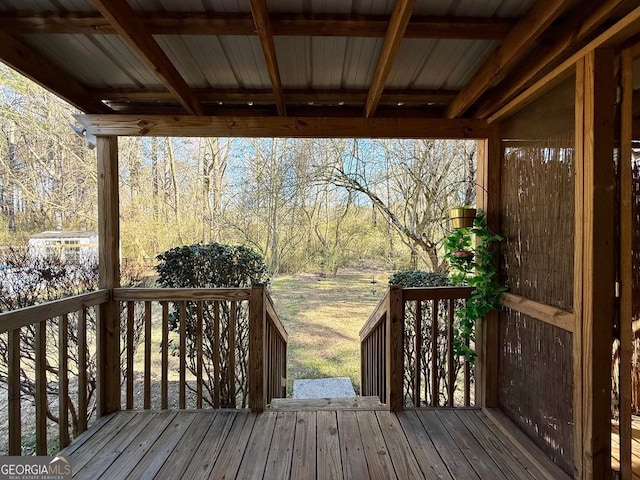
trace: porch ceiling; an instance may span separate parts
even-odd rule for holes
[[[155,114],[268,117],[441,118],[486,118],[633,8],[637,2],[625,0],[395,0],[215,0],[0,0],[0,60],[56,93],[85,113],[117,113],[143,116]]]

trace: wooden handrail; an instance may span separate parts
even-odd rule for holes
[[[119,301],[180,301],[184,300],[203,301],[235,301],[248,300],[251,294],[251,288],[117,288],[113,290],[113,299]]]
[[[473,290],[471,287],[432,287],[402,288],[391,285],[389,289],[360,331],[361,349],[361,390],[363,395],[375,395],[393,411],[401,410],[406,402],[403,381],[411,381],[407,388],[413,391],[412,404],[420,407],[430,388],[430,405],[439,406],[440,387],[446,385],[446,403],[452,407],[458,364],[453,355],[453,325],[456,301],[469,298]],[[410,379],[406,378],[405,365],[407,342],[405,337],[407,328],[413,329],[410,354],[413,361]],[[469,366],[464,362],[464,403],[469,404]],[[414,305],[410,311],[415,311],[415,319],[407,325],[405,315],[406,305]],[[444,351],[440,351],[442,343],[437,339],[441,334],[446,336]],[[446,371],[446,377],[440,380],[434,372]],[[425,364],[422,356],[428,351],[431,360]],[[437,357],[446,352],[445,364],[441,364],[442,360]],[[428,318],[423,318],[423,309],[431,313]],[[425,326],[429,327],[428,333],[422,333]],[[421,394],[423,384],[426,391]],[[440,314],[445,317],[438,321]]]
[[[288,333],[285,328],[276,310],[271,297],[268,291],[266,291],[266,305],[267,313],[273,324],[277,329],[284,342],[288,342]]]
[[[30,325],[38,323],[45,320],[101,304],[105,302],[109,299],[109,294],[108,290],[99,290],[97,291],[78,295],[58,300],[52,301],[7,312],[0,313],[0,333],[4,333]]]
[[[360,341],[363,341],[379,324],[383,319],[386,313],[387,303],[386,305],[388,292],[386,295],[381,298],[381,299],[365,324],[364,324],[359,333]]]
[[[453,299],[468,298],[474,289],[472,287],[454,286],[445,286],[443,287],[411,287],[402,289],[403,297],[404,301],[428,300]]]

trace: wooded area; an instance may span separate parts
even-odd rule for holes
[[[442,271],[448,268],[442,257],[441,241],[447,230],[446,213],[450,207],[474,202],[476,141],[415,140],[168,138],[122,138],[120,142],[120,180],[122,257],[145,263],[172,246],[212,241],[245,244],[264,254],[271,273],[305,271],[333,273],[343,266],[372,266],[389,270],[411,267]],[[24,244],[29,235],[45,230],[93,230],[97,226],[97,184],[95,156],[89,141],[72,129],[74,109],[7,67],[0,66],[0,207],[0,245]]]

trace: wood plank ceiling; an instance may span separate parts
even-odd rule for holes
[[[348,2],[350,13],[337,6],[341,2],[270,0],[243,0],[219,2],[154,2],[145,0],[51,0],[40,0],[0,0],[0,60],[61,96],[85,113],[123,113],[141,116],[155,114],[271,117],[446,118],[485,119],[635,6],[635,0],[490,0],[479,7],[472,0],[412,0]]]

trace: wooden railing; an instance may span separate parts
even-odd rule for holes
[[[0,333],[6,342],[7,360],[2,366],[2,375],[6,375],[8,395],[8,455],[21,455],[24,435],[25,444],[34,445],[33,451],[26,451],[38,455],[48,455],[49,447],[57,451],[67,445],[69,441],[87,428],[89,405],[95,388],[88,375],[95,361],[96,347],[95,331],[96,307],[108,301],[109,291],[102,290],[0,314]],[[57,415],[58,428],[57,442],[49,442],[48,435],[51,425],[47,418]],[[30,397],[35,407],[35,416],[23,412],[23,398]],[[53,400],[52,395],[57,396],[57,409]],[[73,393],[69,383],[73,381]]]
[[[103,290],[0,314],[0,342],[6,345],[6,360],[0,360],[0,374],[6,377],[8,405],[8,454],[33,453],[24,446],[34,444],[33,454],[42,455],[52,454],[65,447],[70,440],[87,429],[88,418],[98,400],[96,389],[110,390],[124,391],[120,407],[128,409],[211,407],[216,408],[249,406],[260,412],[271,399],[286,396],[286,349],[288,337],[265,287],[260,285],[252,288],[236,289],[127,289]],[[119,358],[104,358],[100,351],[100,308],[111,302],[120,304]],[[32,425],[25,411],[29,395],[33,400],[35,414]],[[116,379],[103,372],[115,362],[120,367]],[[57,442],[48,441],[54,422],[58,424]]]
[[[171,408],[233,408],[250,406],[259,412],[274,398],[286,396],[286,357],[287,334],[275,310],[266,288],[260,285],[252,288],[206,289],[115,289],[113,298],[125,305],[126,317],[126,364],[122,370],[126,393],[123,408]],[[259,368],[266,381],[261,384],[255,381],[251,365],[256,356],[263,358]],[[141,384],[143,393],[140,406],[135,401],[136,384]],[[137,331],[143,331],[140,341],[136,336]],[[256,322],[256,318],[264,318],[262,325]],[[140,379],[136,374],[136,370],[143,372]],[[160,391],[152,391],[152,386],[158,386]],[[137,352],[138,341],[143,352]],[[252,337],[260,345],[252,345]],[[178,380],[171,381],[172,373]],[[156,323],[151,319],[159,317]]]
[[[470,364],[454,352],[454,330],[455,312],[470,295],[472,289],[464,287],[403,288],[396,286],[391,286],[360,332],[361,350],[361,394],[367,396],[377,396],[394,411],[400,410],[407,406],[445,406],[467,405],[471,404],[471,393]],[[459,401],[455,399],[457,392],[461,392]],[[461,370],[463,378],[459,379]]]

